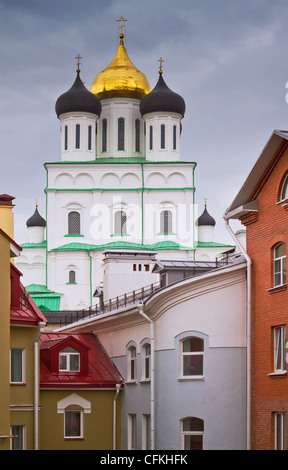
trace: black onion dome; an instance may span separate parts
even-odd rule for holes
[[[77,76],[74,83],[70,89],[59,97],[56,102],[55,109],[57,117],[64,113],[81,111],[79,112],[87,112],[95,114],[100,116],[101,112],[101,103],[99,99],[85,87],[80,77],[79,71],[77,71]]]
[[[46,222],[44,218],[39,214],[37,207],[33,215],[27,220],[26,225],[28,227],[46,227]]]
[[[216,224],[215,220],[208,212],[206,206],[201,216],[197,219],[196,224],[198,226],[215,226]]]
[[[186,107],[184,99],[178,94],[172,91],[166,84],[161,74],[160,73],[158,81],[155,87],[152,91],[142,98],[140,105],[140,111],[142,116],[149,113],[162,111],[167,112],[174,112],[180,114],[184,117]]]

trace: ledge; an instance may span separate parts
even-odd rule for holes
[[[267,290],[267,292],[272,293],[270,294],[275,293],[282,291],[285,291],[287,288],[287,284],[282,284],[284,285],[276,286]]]
[[[287,371],[285,370],[286,371],[282,370],[284,371],[275,372],[267,374],[270,377],[286,377],[287,375]]]

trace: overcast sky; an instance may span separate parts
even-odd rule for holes
[[[1,144],[0,193],[7,193],[15,197],[15,240],[19,243],[27,242],[26,220],[32,215],[37,197],[41,214],[45,217],[45,195],[46,173],[43,163],[60,160],[60,125],[55,113],[55,103],[60,94],[68,90],[75,80],[76,54],[81,54],[81,77],[88,89],[96,74],[105,68],[112,59],[118,47],[118,18],[125,17],[125,43],[130,59],[147,77],[153,89],[158,79],[158,58],[163,57],[164,78],[168,86],[183,97],[186,103],[186,113],[182,123],[181,154],[183,160],[197,161],[195,177],[196,199],[201,213],[206,197],[209,211],[216,221],[215,241],[231,241],[224,227],[223,214],[241,187],[274,129],[288,129],[288,106],[286,99],[288,76],[287,46],[288,42],[288,0],[163,0],[72,0],[0,0],[0,34],[1,68],[0,105],[1,113],[0,139]]]

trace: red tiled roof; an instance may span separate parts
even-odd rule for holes
[[[39,322],[48,323],[45,317],[36,305],[26,290],[20,282],[20,308],[15,308],[11,307],[10,312],[10,324],[24,325],[37,326]]]
[[[76,388],[80,387],[89,388],[114,388],[116,384],[124,384],[123,378],[114,364],[107,354],[102,345],[96,336],[90,333],[76,333],[44,332],[41,337],[40,342],[40,388]],[[88,351],[88,374],[66,372],[52,371],[41,353],[50,352],[55,348],[59,349],[59,344],[68,339],[73,340]],[[64,347],[67,346],[66,341]]]

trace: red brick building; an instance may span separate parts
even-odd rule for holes
[[[288,329],[288,297],[286,273],[286,261],[288,241],[288,133],[283,131],[274,131],[241,189],[225,214],[228,228],[231,232],[229,221],[238,218],[246,227],[247,278],[247,349],[248,353],[247,394],[247,420],[248,448],[262,450],[287,449],[288,378],[286,368],[286,345]]]

